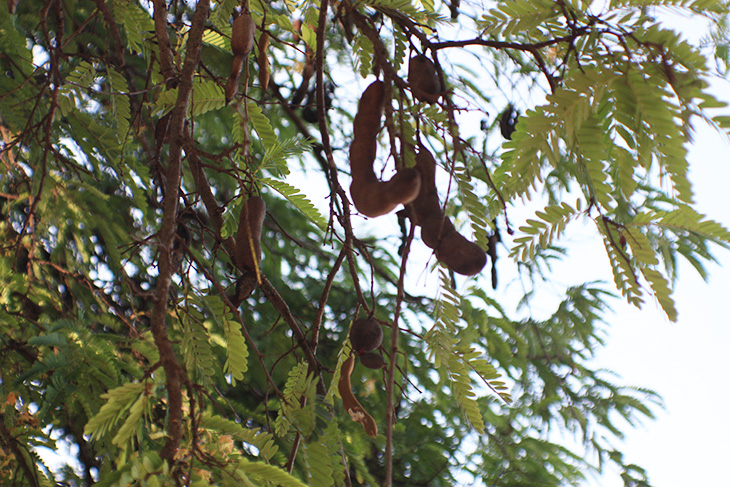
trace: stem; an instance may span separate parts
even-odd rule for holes
[[[396,305],[393,319],[390,358],[386,388],[387,397],[386,420],[386,451],[385,478],[384,487],[391,487],[392,483],[393,467],[393,428],[395,420],[395,403],[394,399],[395,391],[395,375],[397,368],[397,363],[399,328],[398,323],[402,304],[404,297],[404,283],[408,258],[411,244],[414,234],[415,226],[411,225],[404,249],[402,259],[399,276],[396,299]]]
[[[178,208],[179,190],[181,179],[182,143],[184,139],[184,126],[193,88],[193,78],[199,63],[204,25],[208,16],[209,0],[200,0],[196,7],[188,37],[185,59],[180,79],[177,102],[172,112],[169,130],[170,148],[168,166],[165,174],[166,188],[163,204],[163,217],[161,227],[158,233],[158,263],[159,273],[151,319],[151,330],[165,373],[168,396],[168,411],[167,438],[159,455],[172,466],[183,434],[182,415],[182,398],[181,381],[183,372],[175,356],[174,348],[167,332],[165,319],[173,269],[170,262],[170,251],[173,245]],[[161,59],[173,59],[166,28],[167,11],[164,0],[156,0],[154,16],[157,32],[160,43]],[[172,66],[163,62],[161,66],[166,77]]]

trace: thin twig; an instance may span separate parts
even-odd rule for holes
[[[397,363],[399,328],[398,323],[400,316],[400,312],[404,296],[404,285],[407,263],[408,258],[415,231],[415,225],[411,224],[410,229],[403,252],[398,282],[395,308],[392,326],[392,332],[390,356],[390,364],[386,387],[387,398],[386,417],[386,451],[385,480],[384,487],[391,487],[392,483],[393,467],[393,430],[395,419],[395,403],[394,399],[395,391],[395,376],[397,367]]]

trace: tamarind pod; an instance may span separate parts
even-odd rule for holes
[[[373,167],[377,151],[377,135],[380,129],[380,122],[382,115],[384,99],[384,82],[375,80],[362,94],[353,125],[353,139],[350,149],[350,160],[352,181],[350,191],[353,203],[359,212],[368,217],[376,217],[392,212],[398,205],[410,203],[418,196],[421,185],[421,178],[417,171],[411,168],[401,169],[387,182],[380,181],[375,174]]]
[[[361,363],[366,367],[372,369],[383,369],[386,365],[385,360],[381,354],[370,352],[360,354],[359,358]]]
[[[372,218],[388,214],[401,204],[406,204],[417,197],[420,186],[420,178],[417,172],[411,168],[402,169],[387,182],[380,182],[373,174],[373,178],[363,178],[358,181],[354,177],[350,190],[353,203],[360,213]]]
[[[370,352],[381,346],[383,338],[383,333],[381,325],[375,319],[369,318],[359,318],[354,321],[350,329],[349,336],[352,347],[356,354],[360,355],[364,352]]]
[[[354,120],[353,131],[355,140],[366,140],[369,144],[376,136],[380,129],[380,121],[382,116],[384,101],[385,86],[382,81],[376,80],[367,87],[361,96],[358,106],[358,110]],[[372,141],[373,147],[376,143]]]
[[[255,24],[250,14],[246,13],[243,13],[234,20],[232,28],[231,47],[234,56],[247,57],[253,48],[256,28]]]
[[[231,73],[226,83],[225,89],[224,91],[226,104],[228,104],[235,96],[238,90],[244,58],[239,56],[234,56],[232,64]]]
[[[435,173],[436,163],[432,154],[425,147],[420,147],[416,155],[416,164],[415,169],[419,172],[421,179],[421,189],[416,199],[409,205],[412,210],[409,214],[415,224],[421,227],[421,239],[429,248],[436,249],[444,231],[450,231],[454,227],[443,213],[439,199],[435,181]]]
[[[436,258],[452,271],[459,274],[470,276],[479,274],[486,264],[487,256],[483,249],[475,243],[468,240],[462,235],[455,230],[443,235],[439,244],[435,249]]]
[[[314,74],[315,70],[314,62],[315,58],[315,51],[307,44],[305,52],[305,62],[301,72],[302,79],[300,85],[295,92],[292,98],[291,105],[300,105],[302,101],[308,92],[310,80]]]
[[[508,104],[505,109],[499,117],[500,132],[505,139],[510,140],[512,139],[512,135],[515,131],[517,122],[520,114],[513,106],[512,104]]]
[[[237,267],[242,270],[246,270],[257,269],[261,258],[261,245],[260,241],[261,237],[263,223],[266,212],[265,204],[262,198],[258,196],[252,196],[242,205],[236,237],[236,253],[235,258]]]
[[[258,277],[253,273],[245,273],[237,279],[234,292],[229,294],[228,298],[236,309],[239,307],[243,301],[247,299],[251,295],[258,285]]]
[[[338,385],[338,390],[343,402],[343,406],[353,421],[360,423],[368,435],[372,437],[377,437],[377,425],[372,417],[365,410],[356,398],[352,392],[351,385],[351,376],[354,366],[354,362],[355,356],[351,354],[342,365]]]
[[[259,50],[257,59],[258,67],[259,67],[258,76],[260,86],[263,91],[267,90],[270,77],[270,73],[269,70],[270,66],[267,52],[269,44],[269,36],[268,32],[264,31],[259,38]]]
[[[254,42],[255,24],[251,16],[247,13],[243,13],[234,20],[232,28],[231,47],[234,56],[232,62],[231,73],[227,81],[224,92],[227,105],[235,96],[238,90],[240,75],[246,58],[252,50]]]
[[[421,146],[416,156],[416,169],[420,173],[422,181],[421,191],[416,199],[410,205],[412,210],[411,214],[415,224],[421,226],[421,236],[423,243],[435,251],[436,258],[448,268],[454,272],[464,275],[477,275],[486,264],[487,256],[486,252],[478,245],[468,240],[457,231],[450,219],[446,217],[441,207],[435,182],[435,168],[436,164],[432,154],[426,148]]]
[[[460,0],[451,0],[449,7],[451,14],[451,19],[452,21],[456,20],[459,14],[459,12]]]
[[[427,57],[421,54],[410,58],[408,72],[408,81],[410,85],[413,96],[420,101],[431,103],[436,103],[441,95],[443,88],[434,63]]]

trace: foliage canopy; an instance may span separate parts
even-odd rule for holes
[[[570,287],[549,317],[507,308],[490,294],[487,279],[458,277],[434,260],[418,260],[426,249],[408,211],[367,221],[350,205],[348,156],[358,96],[375,76],[385,82],[385,110],[376,167],[414,167],[416,145],[435,153],[441,205],[460,231],[490,255],[485,275],[500,255],[533,284],[551,279],[549,262],[568,256],[559,239],[569,225],[591,223],[604,243],[617,291],[633,305],[654,298],[672,321],[677,317],[671,293],[678,258],[685,258],[703,274],[712,244],[728,245],[730,232],[695,210],[686,157],[693,124],[699,119],[727,131],[730,115],[708,90],[712,62],[728,66],[727,3],[722,1],[581,0],[439,1],[428,0],[128,1],[11,0],[0,12],[0,162],[0,366],[0,482],[4,485],[242,485],[249,486],[430,485],[556,486],[578,484],[609,462],[619,465],[626,486],[649,485],[643,469],[624,460],[614,441],[661,402],[653,391],[616,384],[611,376],[591,368],[588,361],[602,340],[609,288],[591,282]],[[350,362],[349,326],[357,317],[373,317],[383,326],[385,369],[369,370],[356,361],[351,391],[380,430],[374,438],[342,408]],[[711,58],[656,21],[655,12],[667,8],[710,21]],[[442,90],[433,104],[413,97],[408,61],[420,53],[432,59]],[[231,47],[232,21],[243,11],[256,25],[253,48],[238,79]],[[38,447],[58,448],[60,441],[76,445],[73,464],[52,472],[38,456]],[[260,242],[248,209],[259,196],[266,204],[261,261],[251,254]],[[436,292],[421,284],[423,275],[436,277]],[[553,431],[565,431],[575,442],[560,443]],[[522,218],[526,206],[540,206],[532,218]]]

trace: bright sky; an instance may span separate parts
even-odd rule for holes
[[[664,397],[665,409],[657,413],[657,419],[629,432],[620,449],[625,452],[624,459],[644,467],[652,484],[657,487],[728,486],[726,464],[730,454],[730,416],[726,413],[730,399],[727,375],[730,369],[730,251],[714,247],[713,253],[720,263],[707,266],[710,276],[706,283],[686,261],[679,264],[679,278],[674,297],[680,315],[677,323],[669,323],[656,305],[650,301],[640,310],[625,304],[614,307],[614,316],[610,318],[611,327],[606,347],[598,354],[597,364],[620,374],[627,384],[649,387]],[[690,178],[694,185],[698,211],[730,228],[730,142],[726,136],[703,124],[697,122],[695,139],[689,149]],[[662,16],[666,23],[696,44],[708,32],[697,22],[691,29],[683,12],[677,11],[672,15]],[[730,103],[730,80],[717,78],[712,84],[714,95]],[[591,487],[623,487],[621,479],[614,473],[590,483]]]
[[[626,460],[645,467],[652,485],[660,487],[713,486],[728,485],[726,464],[730,454],[730,417],[727,413],[730,394],[727,384],[730,365],[730,250],[717,250],[713,252],[721,264],[708,266],[711,278],[705,283],[688,263],[681,262],[675,298],[680,315],[677,323],[669,323],[653,303],[648,302],[641,311],[625,304],[615,307],[607,347],[600,352],[597,362],[602,366],[620,373],[626,383],[652,388],[664,397],[666,409],[658,413],[658,419],[630,432],[622,448]],[[701,127],[690,150],[690,167],[699,211],[730,228],[730,141],[711,129]],[[610,475],[591,484],[596,487],[624,486],[617,475]],[[730,84],[725,80],[724,99],[730,99]]]

